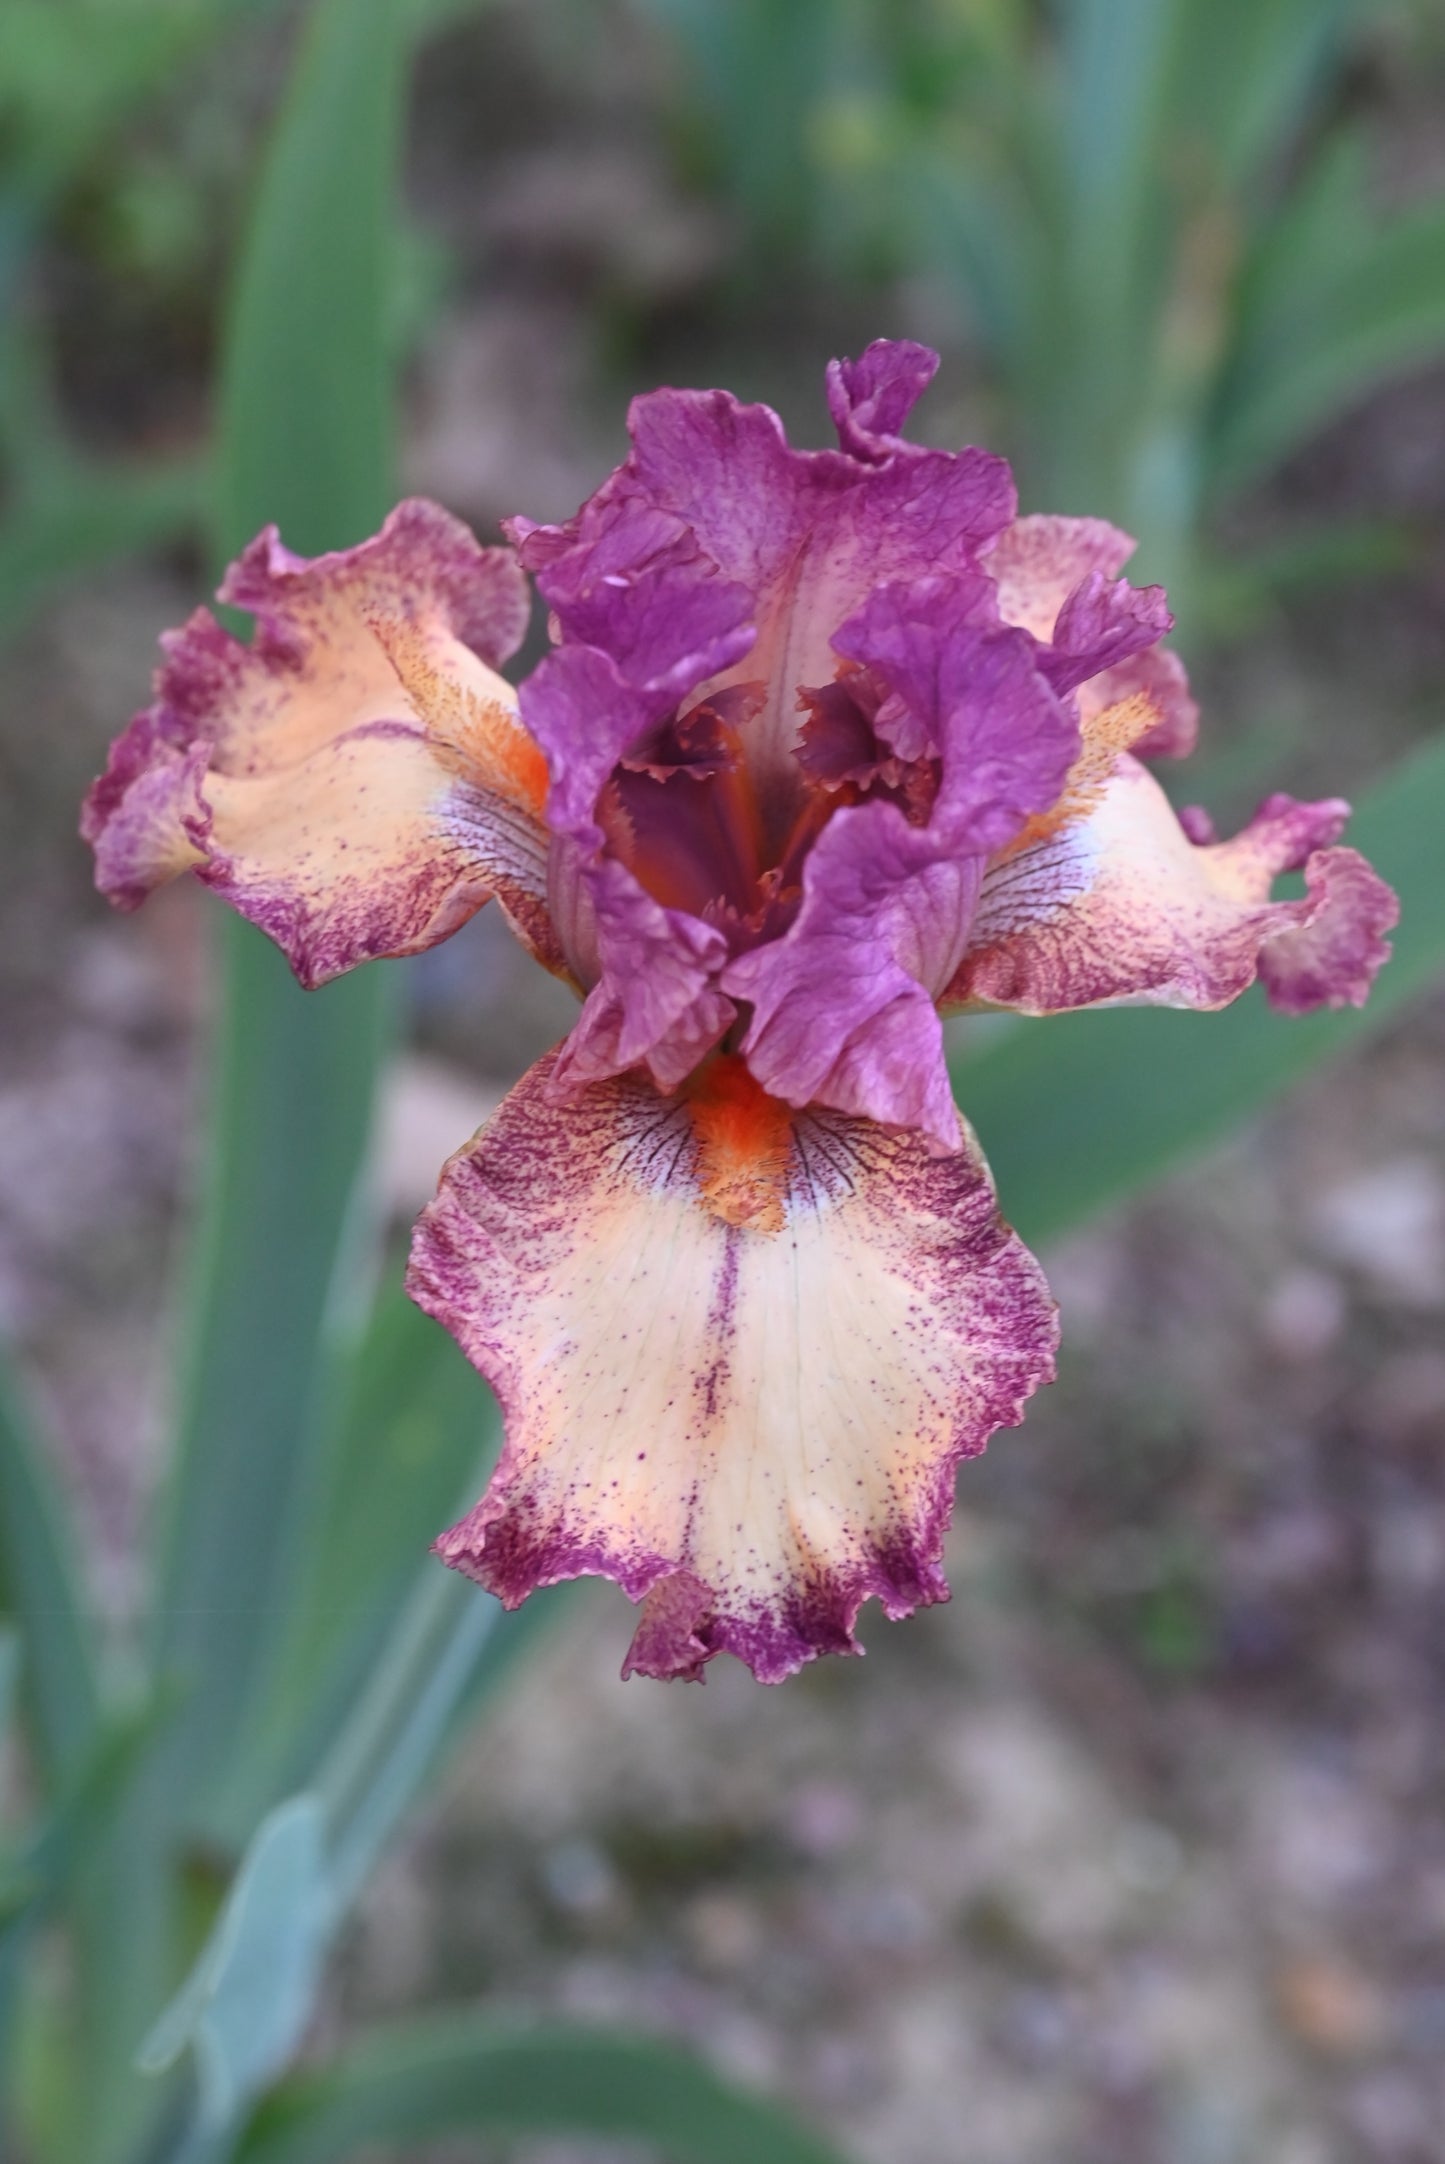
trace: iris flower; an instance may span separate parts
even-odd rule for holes
[[[153,703],[119,739],[84,814],[102,889],[123,908],[189,870],[274,938],[308,987],[372,958],[416,954],[448,936],[493,896],[523,944],[582,998],[576,1025],[448,1164],[415,1232],[408,1285],[494,1387],[506,1418],[504,1450],[484,1498],[436,1548],[512,1607],[539,1586],[591,1572],[613,1578],[641,1609],[624,1672],[691,1677],[726,1649],[771,1683],[824,1652],[853,1652],[859,1606],[875,1597],[892,1618],[947,1596],[940,1560],[957,1472],[1053,1373],[1057,1315],[1040,1266],[1001,1218],[986,1164],[949,1091],[940,1014],[999,1009],[1034,1015],[1117,1003],[1218,1009],[1258,979],[1286,1012],[1364,1000],[1397,913],[1391,890],[1339,837],[1349,807],[1272,795],[1236,837],[1219,842],[1202,813],[1174,814],[1148,763],[1190,750],[1196,719],[1162,591],[1120,578],[1132,541],[1100,519],[1020,516],[1008,465],[983,451],[923,448],[899,433],[937,358],[911,342],[880,342],[827,372],[839,449],[794,451],[773,411],[718,392],[660,390],[633,403],[630,456],[565,525],[510,521],[508,547],[484,547],[442,509],[410,500],[360,547],[303,561],[268,528],[228,572],[220,596],[256,618],[249,646],[200,611],[167,638]],[[516,691],[499,672],[526,630],[530,573],[550,610],[551,650]],[[1298,868],[1304,893],[1272,899],[1275,876]]]

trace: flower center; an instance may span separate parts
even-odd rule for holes
[[[870,672],[844,662],[831,684],[798,690],[796,704],[803,718],[792,754],[804,782],[803,796],[772,850],[765,837],[777,827],[747,754],[747,729],[765,706],[766,686],[742,683],[717,692],[640,739],[614,769],[600,796],[596,814],[609,848],[656,901],[719,926],[737,952],[783,934],[800,905],[803,863],[833,812],[875,794],[895,802],[913,824],[925,825],[937,787],[936,760],[900,758],[874,727],[886,694]]]

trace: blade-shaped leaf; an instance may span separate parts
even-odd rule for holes
[[[1069,226],[1059,269],[1074,291],[1074,313],[1084,349],[1072,359],[1087,413],[1111,425],[1126,426],[1137,393],[1130,387],[1146,360],[1150,314],[1159,283],[1160,253],[1154,239],[1167,199],[1158,179],[1159,143],[1167,118],[1165,102],[1172,64],[1186,13],[1184,0],[1069,0],[1061,12],[1061,151],[1067,178],[1063,204]]]
[[[339,1905],[352,1900],[402,1817],[461,1735],[480,1704],[501,1684],[523,1653],[566,1612],[573,1588],[556,1586],[536,1593],[516,1613],[505,1613],[491,1596],[428,1557],[417,1572],[410,1596],[394,1623],[385,1649],[314,1774],[314,1789],[327,1805],[329,1858]]]
[[[724,2080],[692,2054],[677,2046],[564,2022],[514,2029],[476,2017],[457,2016],[421,2022],[371,2038],[324,2071],[290,2081],[263,2106],[240,2145],[237,2164],[341,2164],[377,2144],[408,2145],[459,2131],[496,2137],[576,2133],[638,2141],[674,2164],[840,2164],[840,2153],[777,2106]]]
[[[1249,280],[1250,296],[1222,385],[1209,454],[1216,487],[1236,487],[1273,464],[1388,378],[1445,352],[1445,200],[1407,211],[1353,239],[1336,229],[1328,260],[1319,263],[1313,276],[1302,276],[1290,225],[1274,240]]]
[[[199,2104],[177,2164],[209,2164],[243,2107],[290,2055],[302,2033],[328,1942],[385,1844],[502,1661],[489,1657],[495,1640],[534,1632],[537,1617],[506,1617],[495,1601],[434,1563],[425,1565],[376,1665],[305,1789],[272,1809],[255,1836],[188,1981],[143,2048],[142,2063],[149,2072],[166,2071],[189,2043],[196,2047]]]
[[[95,1634],[70,1527],[42,1443],[12,1381],[0,1369],[0,1604],[18,1625],[23,1644],[22,1687],[39,1762],[47,1782],[57,1783],[75,1772],[93,1750],[101,1725],[101,1687]]]
[[[997,1043],[953,1063],[954,1093],[977,1130],[994,1172],[1004,1213],[1027,1240],[1045,1241],[1067,1232],[1217,1139],[1326,1060],[1380,1028],[1445,969],[1445,914],[1440,905],[1440,837],[1445,828],[1445,738],[1407,760],[1368,795],[1352,823],[1350,837],[1400,893],[1402,912],[1393,953],[1365,1008],[1294,1019],[1271,1012],[1256,991],[1221,1014],[1186,1014],[1147,1009],[1113,1010],[1018,1023]]]
[[[340,1902],[349,1902],[359,1890],[386,1841],[436,1763],[480,1655],[502,1615],[497,1602],[434,1563],[421,1576],[378,1669],[318,1775],[317,1790],[327,1808],[329,1861]]]
[[[44,1806],[29,1829],[23,1846],[5,1856],[0,1889],[0,2153],[11,2154],[4,2146],[4,2099],[10,2094],[5,2064],[22,1998],[26,1966],[39,1935],[65,1897],[83,1909],[86,1889],[94,1885],[95,1858],[106,1856],[117,1823],[134,1809],[146,1768],[146,1751],[168,1710],[162,1701],[151,1700],[126,1707],[101,1728],[83,1763],[52,1784]],[[99,2156],[86,2141],[79,2110],[70,2111],[58,2152],[74,2147]],[[92,2059],[86,2066],[91,2083],[102,2077],[107,2069]],[[82,1937],[88,1952],[95,1952],[95,1939]]]
[[[558,1590],[514,1615],[503,1615],[487,1596],[454,1580],[428,1554],[434,1536],[477,1500],[490,1474],[501,1435],[495,1401],[449,1337],[392,1283],[383,1290],[341,1396],[326,1469],[326,1494],[308,1554],[308,1569],[262,1718],[246,1748],[237,1791],[257,1814],[290,1790],[326,1780],[317,1770],[336,1756],[356,1758],[361,1734],[370,1778],[391,1797],[383,1808],[357,1794],[357,1810],[383,1839],[443,1746],[567,1598]],[[397,1786],[393,1747],[410,1768]],[[434,1673],[441,1667],[450,1679],[438,1699]],[[433,1617],[419,1637],[416,1617]]]
[[[18,1633],[9,1627],[0,1630],[0,1750],[5,1749],[14,1717],[16,1696],[20,1667],[20,1643]]]
[[[157,1655],[193,1682],[174,1750],[173,1808],[203,1791],[201,1816],[226,1833],[226,1777],[246,1711],[267,1671],[316,1498],[317,1446],[334,1347],[343,1266],[365,1250],[353,1207],[371,1122],[374,1072],[386,1033],[387,985],[375,970],[309,995],[297,990],[279,956],[244,924],[226,926],[223,1013],[216,1054],[214,1128],[157,1623]],[[242,263],[225,352],[218,453],[220,550],[229,554],[268,519],[303,553],[352,543],[374,529],[386,507],[392,436],[392,366],[387,317],[402,73],[398,0],[325,0],[313,10],[267,163]]]
[[[304,1585],[298,1596],[274,1714],[281,1728],[306,1737],[346,1712],[378,1659],[411,1593],[432,1540],[480,1491],[499,1437],[495,1401],[449,1336],[410,1302],[395,1279],[384,1286],[339,1398],[324,1468],[324,1492]]]
[[[1177,49],[1168,125],[1189,156],[1206,156],[1230,183],[1246,185],[1258,166],[1280,159],[1333,61],[1338,62],[1344,34],[1359,0],[1186,0],[1182,35]]]
[[[228,1893],[221,1915],[187,1983],[155,2026],[140,2055],[144,2072],[164,2073],[188,2047],[195,2051],[199,2106],[177,2164],[211,2155],[234,2118],[291,2056],[309,2017],[331,1912],[322,1851],[323,1812],[317,1799],[298,1795],[277,1808],[259,1827]]]

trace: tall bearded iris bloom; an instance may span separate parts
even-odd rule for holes
[[[509,549],[485,548],[435,506],[404,503],[371,542],[306,563],[265,532],[229,573],[221,597],[255,614],[256,640],[242,646],[203,611],[167,640],[154,703],[118,741],[84,815],[102,888],[123,907],[188,868],[274,937],[304,984],[435,944],[495,895],[521,940],[582,996],[577,1024],[448,1164],[415,1233],[409,1284],[498,1392],[507,1438],[491,1487],[437,1551],[513,1606],[537,1586],[589,1572],[614,1577],[641,1610],[627,1669],[689,1677],[726,1649],[775,1682],[820,1653],[853,1651],[857,1611],[872,1596],[895,1618],[947,1595],[940,1560],[956,1472],[1052,1373],[1056,1314],[1040,1267],[999,1216],[986,1165],[949,1092],[939,1013],[1002,1008],[1035,1015],[1119,1002],[1220,1008],[1256,978],[1286,1011],[1361,1002],[1386,953],[1395,898],[1359,855],[1337,844],[1348,806],[1271,797],[1241,834],[1221,843],[1198,812],[1177,819],[1145,762],[1189,750],[1196,720],[1162,592],[1118,577],[1133,544],[1101,520],[1018,516],[1009,468],[984,452],[924,449],[898,433],[937,362],[918,345],[880,342],[827,377],[839,450],[793,451],[774,412],[716,393],[657,391],[631,409],[632,455],[565,526],[512,521]],[[531,573],[550,611],[553,649],[516,692],[498,672],[523,637]],[[1303,869],[1303,895],[1271,899],[1277,874]]]

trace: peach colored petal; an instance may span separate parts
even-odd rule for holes
[[[545,761],[518,719],[516,694],[492,666],[515,647],[527,619],[525,581],[509,550],[480,548],[466,528],[431,504],[400,505],[378,536],[354,549],[308,562],[291,554],[269,528],[228,572],[221,597],[256,614],[257,637],[247,646],[202,610],[167,639],[154,704],[119,741],[87,804],[85,831],[96,847],[98,883],[122,906],[135,906],[154,885],[190,867],[281,944],[303,984],[317,984],[371,956],[409,954],[435,943],[496,893],[521,936],[550,967],[560,962],[546,907]]]
[[[1310,805],[1271,797],[1241,834],[1226,842],[1192,840],[1147,769],[1124,753],[1103,783],[1091,777],[1067,817],[998,860],[985,876],[968,952],[943,1004],[999,1006],[1037,1015],[1093,1005],[1152,1004],[1204,1009],[1225,1006],[1261,974],[1280,1005],[1359,1004],[1388,949],[1380,935],[1393,920],[1393,896],[1354,852],[1331,849],[1349,814],[1336,799]],[[1271,900],[1275,877],[1303,866],[1308,890],[1300,899]],[[1368,873],[1368,882],[1343,870],[1346,857]]]
[[[1060,612],[1070,593],[1092,573],[1115,579],[1135,552],[1134,538],[1108,522],[1094,518],[1031,514],[1015,520],[999,537],[985,557],[986,566],[998,584],[998,606],[1004,622],[1020,625],[1041,641],[1051,641]],[[1108,669],[1081,686],[1078,696],[1083,719],[1138,693],[1149,697],[1158,711],[1154,727],[1136,748],[1140,757],[1187,757],[1197,737],[1198,707],[1191,694],[1182,661],[1170,648],[1156,645]]]
[[[1031,514],[1016,519],[1003,531],[984,556],[985,567],[997,582],[999,613],[1006,623],[1021,626],[1042,642],[1050,641],[1063,603],[1082,580],[1096,571],[1111,579],[1117,577],[1137,547],[1132,537],[1100,518]]]
[[[688,1676],[725,1649],[774,1682],[824,1651],[857,1651],[852,1629],[862,1601],[876,1596],[891,1617],[947,1596],[939,1561],[957,1463],[1018,1418],[1031,1391],[1052,1373],[1055,1315],[1039,1267],[1000,1219],[986,1168],[966,1131],[959,1155],[935,1161],[918,1138],[832,1113],[795,1114],[765,1096],[736,1060],[718,1059],[689,1094],[662,1097],[643,1076],[617,1077],[559,1106],[546,1086],[550,1058],[532,1070],[474,1142],[454,1157],[416,1233],[409,1284],[414,1299],[445,1323],[501,1396],[508,1432],[502,1460],[483,1502],[437,1543],[440,1555],[515,1606],[536,1586],[590,1572],[613,1577],[645,1609],[628,1663],[640,1672]]]

